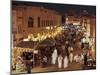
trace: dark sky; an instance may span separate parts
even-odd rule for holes
[[[61,14],[63,15],[67,13],[69,10],[73,10],[74,9],[78,15],[79,13],[80,15],[80,12],[84,11],[82,10],[87,10],[88,12],[88,13],[96,15],[96,6],[84,5],[78,5],[64,4],[50,3],[36,2],[32,2],[18,1],[12,1],[12,5],[23,5],[34,6],[40,6],[48,9],[52,9],[57,11]],[[12,6],[12,7],[13,7],[14,6]]]

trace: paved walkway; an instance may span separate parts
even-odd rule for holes
[[[62,71],[69,71],[82,70],[82,64],[74,62],[68,64],[70,65],[66,68],[62,68],[60,69],[56,66],[58,65],[52,65],[44,68],[39,66],[32,69],[31,71],[32,73],[43,72],[55,72],[59,71],[57,72]],[[12,74],[24,73],[28,73],[26,71],[22,72],[19,72],[13,71]]]
[[[63,68],[59,69],[57,65],[52,65],[44,68],[39,66],[34,68],[33,68],[31,72],[33,73],[42,72],[53,72],[57,71],[55,72],[59,71],[57,72],[62,71],[69,71],[82,70],[82,64],[80,63],[72,62],[71,64],[70,62],[67,68]],[[75,56],[76,53],[80,53],[81,51],[78,47],[77,49],[74,45],[74,52],[73,52]],[[13,71],[12,74],[24,73],[28,73],[26,71],[22,72],[19,72]]]
[[[73,63],[69,63],[69,66],[66,68],[62,68],[60,69],[56,66],[58,65],[55,65],[49,66],[45,68],[37,67],[32,69],[32,72],[46,72],[59,71],[68,71],[81,70],[82,68],[82,64],[74,62]]]

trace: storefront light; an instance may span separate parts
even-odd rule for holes
[[[47,30],[51,30],[50,29],[49,25],[48,27],[46,27]]]
[[[29,41],[29,39],[27,38],[25,39],[22,40],[24,41]]]
[[[38,50],[36,50],[35,49],[34,54],[38,54]]]
[[[56,26],[53,27],[56,28]]]
[[[53,29],[53,27],[50,28]]]
[[[32,41],[37,41],[37,38],[33,38]]]

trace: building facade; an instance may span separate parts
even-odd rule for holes
[[[37,35],[38,33],[42,34],[46,32],[48,32],[48,30],[46,30],[46,27],[49,27],[50,30],[50,28],[54,29],[53,28],[61,25],[61,18],[60,14],[57,14],[59,13],[53,10],[45,9],[44,7],[28,6],[21,6],[13,5],[12,12],[12,23],[13,27],[12,25],[13,29],[12,27],[13,30],[12,30],[14,34],[13,36],[15,40],[21,40],[19,39],[28,37],[29,34],[32,34]]]
[[[95,37],[96,35],[95,36],[96,30],[95,32],[96,28],[96,16],[90,14],[85,10],[82,12],[80,12],[82,13],[77,16],[74,10],[72,11],[70,11],[67,15],[66,20],[66,24],[76,25],[80,25],[86,28],[86,29],[89,33],[90,38],[91,37]]]

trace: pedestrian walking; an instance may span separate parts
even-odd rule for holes
[[[46,67],[47,65],[47,57],[45,55],[43,58],[42,65],[43,63],[43,67]]]
[[[26,62],[27,73],[31,73],[31,62],[32,61],[28,60]]]
[[[68,66],[68,57],[66,55],[64,58],[64,68],[67,68]]]
[[[73,58],[73,52],[71,51],[69,55],[69,60],[72,64]]]
[[[84,56],[84,65],[87,65],[87,53],[85,53]]]
[[[63,59],[61,55],[59,55],[58,58],[58,68],[62,68],[62,61]]]
[[[52,64],[56,64],[56,62],[58,54],[57,55],[57,50],[56,47],[52,55]]]

